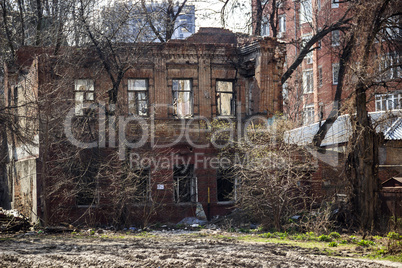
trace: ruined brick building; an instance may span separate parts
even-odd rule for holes
[[[283,45],[271,38],[259,38],[237,35],[227,30],[215,28],[201,28],[199,32],[186,40],[173,40],[166,43],[122,45],[108,56],[126,60],[128,64],[118,89],[117,104],[109,105],[111,80],[94,49],[65,48],[60,55],[52,55],[46,48],[26,47],[19,49],[17,64],[6,67],[5,86],[5,104],[14,110],[17,122],[27,130],[32,142],[28,144],[14,133],[8,132],[7,195],[12,207],[18,209],[33,220],[53,223],[63,221],[73,223],[119,223],[146,222],[150,220],[176,221],[203,211],[208,218],[228,213],[233,206],[236,195],[236,179],[230,176],[230,165],[217,165],[217,140],[215,146],[211,144],[210,130],[215,122],[229,122],[236,135],[241,135],[243,125],[255,115],[265,119],[282,110],[282,95],[280,81],[285,52]]]

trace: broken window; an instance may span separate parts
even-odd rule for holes
[[[132,181],[131,179],[132,192],[131,192],[133,196],[134,202],[144,202],[148,200],[149,192],[149,178],[150,180],[149,173],[149,169],[138,169],[133,171]]]
[[[143,116],[147,116],[148,114],[148,81],[145,79],[129,79],[128,82],[128,102],[129,114]]]
[[[92,177],[85,175],[78,179],[78,191],[77,195],[76,200],[78,206],[87,206],[94,205],[97,203],[96,192],[96,180]]]
[[[182,79],[180,80],[173,80],[172,82],[173,98],[174,114],[179,118],[185,118],[190,117],[193,115],[192,108],[192,89],[191,80],[187,79]]]
[[[217,110],[217,114],[223,116],[234,116],[235,114],[235,99],[234,95],[233,82],[229,81],[216,81],[216,96]]]
[[[197,190],[196,183],[196,179],[193,175],[194,166],[190,164],[191,165],[178,165],[174,166],[173,180],[174,182],[174,199],[176,203],[189,202],[196,202]]]
[[[75,115],[80,115],[78,116],[84,115],[84,113],[83,109],[85,104],[88,104],[93,102],[95,98],[94,93],[94,81],[90,79],[79,79],[75,80],[75,91],[74,89],[75,97]]]
[[[232,201],[236,199],[236,195],[235,197],[236,192],[235,190],[236,182],[234,170],[232,168],[228,169],[219,169],[217,173],[217,194],[218,202],[228,201]]]
[[[97,196],[96,189],[97,191],[96,168],[89,163],[83,164],[82,162],[80,166],[76,172],[82,173],[76,177],[77,182],[77,190],[76,201],[77,205],[82,206],[86,206],[95,205],[97,202]]]

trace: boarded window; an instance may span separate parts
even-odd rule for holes
[[[217,114],[223,116],[231,116],[235,115],[235,100],[233,86],[233,82],[229,81],[216,81],[216,96],[217,110]]]
[[[148,114],[148,80],[144,79],[129,79],[128,82],[128,101],[129,113],[135,115],[143,116],[147,116]]]
[[[217,173],[217,197],[219,202],[226,201],[230,201],[235,200],[235,177],[234,170],[232,169],[219,169]]]
[[[196,186],[196,180],[193,176],[194,165],[175,165],[174,168],[173,178],[174,182],[174,198],[176,203],[187,202],[196,202],[196,193],[197,195]]]
[[[84,115],[84,111],[83,109],[85,104],[89,104],[93,102],[95,98],[94,93],[94,81],[90,79],[78,79],[76,80],[75,81],[75,115]]]

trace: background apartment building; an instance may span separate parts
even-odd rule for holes
[[[324,120],[328,117],[333,107],[338,80],[340,56],[344,45],[344,35],[347,33],[341,28],[332,31],[313,45],[310,52],[304,57],[303,61],[288,80],[283,84],[284,110],[288,117],[305,125]],[[291,1],[283,0],[276,2],[278,12],[273,21],[269,18],[272,13],[272,1],[261,1],[263,15],[261,23],[261,36],[275,36],[287,44],[287,53],[284,70],[288,68],[299,54],[304,45],[318,32],[325,27],[328,27],[345,18],[353,16],[349,9],[349,3],[337,0],[311,0]],[[402,91],[395,87],[391,89],[384,88],[372,93],[368,107],[369,112],[402,109]],[[387,80],[401,78],[402,74],[400,62],[400,52],[389,50],[379,54],[378,66],[372,66]],[[391,37],[400,40],[401,36],[401,27],[391,27],[386,29]],[[256,16],[258,1],[253,0],[253,33],[257,27]],[[342,93],[341,104],[348,99],[350,93],[344,89]],[[390,25],[400,26],[401,20],[396,18]],[[385,72],[383,71],[390,66],[394,66]],[[273,32],[272,22],[277,33]],[[379,44],[385,40],[377,40]]]

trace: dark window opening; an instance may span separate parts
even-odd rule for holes
[[[234,170],[232,169],[219,169],[217,173],[217,195],[218,201],[231,201],[235,200],[235,177]]]
[[[73,164],[71,172],[75,177],[76,185],[75,183],[76,191],[76,204],[79,206],[85,206],[96,205],[98,201],[97,191],[98,185],[97,177],[99,170],[99,156],[97,150],[83,150],[80,155],[76,162]]]
[[[136,202],[144,202],[148,200],[149,190],[149,170],[147,169],[134,170],[131,182],[133,201]]]
[[[187,202],[196,202],[196,187],[195,178],[193,178],[193,173],[194,165],[178,165],[174,167],[173,179],[174,181],[174,199],[176,203]]]

